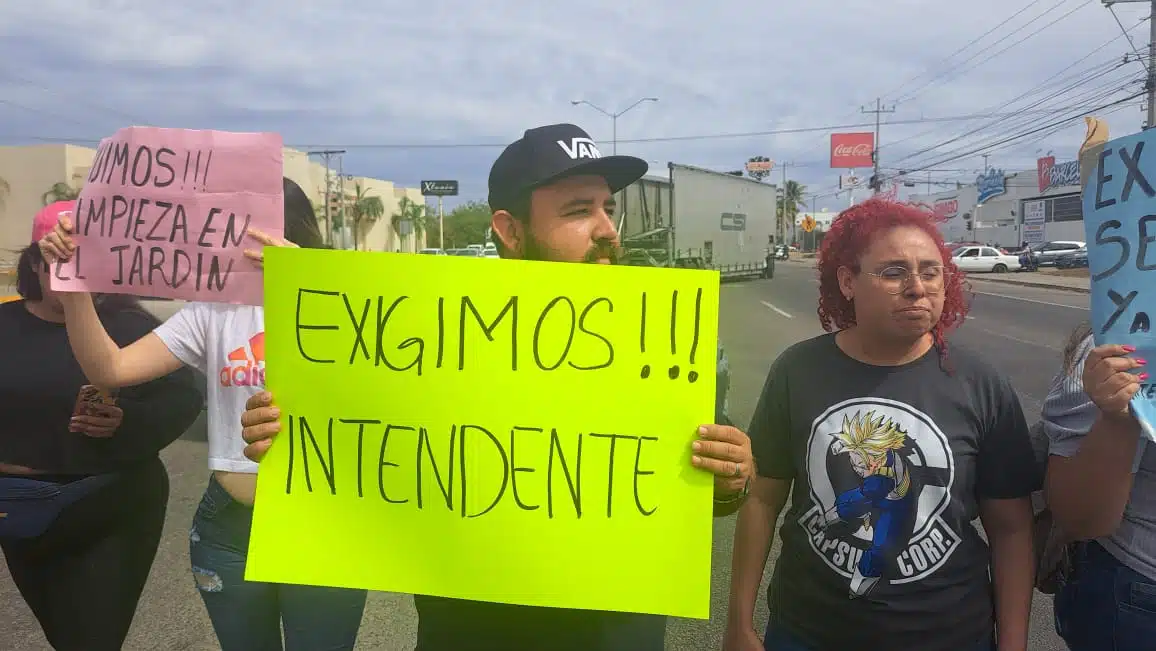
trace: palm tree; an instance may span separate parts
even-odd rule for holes
[[[806,187],[793,180],[787,180],[779,197],[777,209],[777,223],[776,232],[786,236],[787,224],[793,224],[798,211],[798,207],[803,201],[806,194]],[[784,198],[786,208],[784,209]]]
[[[49,190],[42,195],[42,203],[46,206],[55,202],[62,201],[71,201],[78,198],[80,191],[73,188],[66,183],[62,182],[58,182],[53,184]]]
[[[352,219],[354,243],[354,250],[358,249],[358,241],[363,220],[371,223],[382,217],[385,212],[385,207],[381,197],[369,195],[359,182],[355,186],[355,194],[347,209]]]
[[[415,241],[418,234],[425,232],[431,223],[430,217],[425,204],[415,202],[407,196],[399,199],[397,210],[391,217],[391,223],[396,233],[401,237],[401,223],[405,221],[410,223],[415,235]]]

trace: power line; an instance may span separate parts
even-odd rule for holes
[[[1142,55],[1129,34],[1129,30],[1125,28],[1117,13],[1115,12],[1113,4],[1108,4],[1107,7],[1115,21],[1119,27],[1123,35],[1127,40],[1132,49],[1133,53],[1140,57]],[[1149,72],[1151,64],[1151,62],[1145,66],[1145,72]]]
[[[19,75],[13,72],[11,67],[4,67],[5,75],[10,77],[16,80],[39,89],[44,92],[64,97],[69,100],[69,104],[74,104],[81,103],[117,116],[132,123],[139,125],[149,125],[150,121],[144,120],[114,108],[96,102],[86,96],[77,103],[75,97],[68,96],[58,91],[48,87],[37,81]]]
[[[987,113],[997,113],[1018,102],[1050,88],[1053,80],[1082,63],[1121,38],[1121,36],[1115,36],[1076,61],[1063,68],[1044,80],[1039,84],[1019,95],[997,105],[982,110]],[[1053,85],[1058,85],[1065,82],[1074,77],[1096,71],[1102,68],[1117,66],[1117,60],[1113,60],[1098,64],[1087,70],[1060,79]],[[931,129],[897,141],[887,145],[890,147],[934,133],[938,129]],[[1140,26],[1142,22],[1135,25],[1132,29]]]
[[[75,124],[79,126],[89,128],[93,124],[80,121],[74,118],[50,111],[46,110],[32,108],[6,99],[0,98],[0,104],[7,105],[15,108],[32,112],[42,115],[46,115],[61,120]]]
[[[825,125],[764,130],[760,131],[704,134],[642,138],[622,139],[618,142],[639,144],[749,138],[777,135],[832,131],[861,128],[874,127],[874,122]],[[290,147],[301,149],[426,149],[503,148],[508,145],[508,140],[495,138],[495,142],[413,143],[285,143]],[[883,126],[901,126],[934,123],[964,122],[1003,116],[1018,116],[1026,113],[1017,112],[1004,114],[981,113],[952,116],[913,118],[883,121]],[[0,140],[19,140],[49,143],[89,144],[99,143],[100,138],[78,137],[33,136],[10,134],[2,134]]]
[[[1034,6],[1039,4],[1044,0],[1035,0],[1017,11],[1011,16],[1001,21],[979,36],[973,39],[966,44],[944,58],[937,65],[945,64],[953,58],[988,36],[997,31],[1027,11]],[[894,89],[883,94],[883,96],[893,96],[912,82],[917,80],[931,72],[933,68],[929,67],[927,70],[913,77]]]
[[[986,32],[975,38],[939,62],[941,64],[945,64],[953,58],[984,38],[1000,29],[1036,5],[1044,0],[1034,0],[1032,2],[995,25]],[[929,67],[928,69],[907,80],[899,86],[879,96],[894,96],[909,84],[932,72],[935,67]],[[1020,31],[1027,25],[1022,25],[1011,33],[1011,36]],[[847,119],[856,113],[848,113],[839,119]],[[986,49],[991,49],[989,44]]]
[[[998,141],[953,156],[949,156],[935,162],[922,167],[908,168],[903,171],[907,174],[911,174],[927,171],[934,171],[939,166],[969,157],[985,151],[996,151],[1023,139],[1042,132],[1064,128],[1074,121],[1092,113],[1100,113],[1107,115],[1127,107],[1123,105],[1146,94],[1146,90],[1121,99],[1049,123],[1022,133],[1009,136]],[[829,192],[815,195],[819,198],[833,197],[846,191],[832,188]],[[897,174],[888,180],[893,180],[901,176]]]
[[[1025,111],[1017,111],[998,118],[946,140],[904,156],[892,162],[899,163],[916,158],[942,148],[947,145],[960,141],[967,137],[1002,125],[1002,130],[1006,131],[1025,124],[1032,119]],[[1085,84],[1107,75],[1123,66],[1123,63],[1117,63],[1111,70],[1099,71],[1048,95],[1023,108],[1024,110],[1033,109],[1052,99],[1068,93]],[[1066,112],[1071,108],[1062,108],[1052,112]],[[1121,80],[1111,80],[1110,85],[1119,84]],[[1098,87],[1092,92],[1097,92],[1104,87]]]
[[[977,68],[983,64],[1027,41],[1070,16],[1086,6],[1086,3],[1081,3],[1058,18],[1002,49],[964,70],[960,74]],[[928,83],[903,97],[898,101],[909,101],[925,90],[935,85],[935,77]],[[1064,4],[1068,0],[1061,1],[1021,27],[1026,27]],[[1013,32],[999,41],[992,44],[989,48],[1001,42],[1017,32]],[[957,66],[943,73],[951,72],[960,66]],[[966,63],[974,58],[973,56],[960,64]]]
[[[1122,82],[1117,79],[1079,95],[1070,103],[1053,111],[1052,115],[1077,111],[1087,111],[1093,104],[1105,100],[1119,92],[1126,91],[1129,86],[1134,84],[1139,80],[1126,80]],[[1034,125],[1037,121],[1029,117],[1027,118],[1012,119],[1012,123],[1005,125],[997,136],[1015,132],[1020,129]],[[920,153],[928,153],[935,149],[941,149],[943,145],[948,143],[942,143],[940,146],[928,149]],[[959,151],[958,148],[952,151]]]
[[[1010,136],[999,141],[992,143],[952,156],[940,160],[922,167],[906,170],[910,172],[918,172],[974,155],[1030,136],[1049,129],[1075,121],[1089,114],[1120,105],[1145,95],[1147,91],[1142,91],[1121,99],[1061,119],[1016,135]]]
[[[1072,64],[1048,78],[1039,86],[990,110],[999,110],[1037,93],[1048,87],[1049,83],[1055,78],[1093,56],[1098,52],[1122,37],[1127,37],[1129,31],[1133,30],[1145,21],[1141,21],[1129,29],[1122,29],[1122,34],[1114,37]],[[1128,63],[1130,58],[1126,55],[1124,61],[1113,65],[1111,70],[1098,70],[1106,64],[1099,64],[1090,70],[1084,71],[1071,76],[1084,75],[1084,77],[1068,87],[1036,101],[1030,105],[1020,108],[1034,108],[1053,98],[1110,73]],[[1014,126],[1008,125],[1009,118],[1001,117],[977,128],[973,129],[932,147],[904,156],[899,162],[908,160],[942,147],[947,144],[958,141],[970,135],[1001,125],[1004,130],[1027,125],[1022,119]],[[1074,12],[1070,11],[1059,19],[1050,23],[1033,34],[1037,33]],[[899,141],[902,142],[926,135],[935,130],[930,130],[921,134]],[[1124,90],[1128,84],[1111,90],[1108,95]],[[1097,92],[1107,86],[1102,86],[1092,91]],[[1056,85],[1067,80],[1062,78]],[[1018,122],[1013,116],[1011,122]],[[1117,80],[1109,83],[1114,84],[1121,80]]]
[[[1052,99],[1065,94],[1097,79],[1106,76],[1124,66],[1127,62],[1110,62],[1097,65],[1092,68],[1061,79],[1055,86],[1077,76],[1084,75],[1074,82],[1041,98],[1036,99],[1033,103],[1019,107],[1016,111],[1010,114],[1012,118],[1024,116],[1032,109]],[[931,150],[1009,121],[1006,116],[1001,116],[988,123],[968,131],[938,145],[904,156],[901,160],[908,160]],[[988,110],[997,111],[1042,91],[1049,87],[1049,81],[1079,63],[1074,64],[1054,75],[1036,88]],[[928,131],[903,140],[909,140],[932,133]],[[1122,79],[1113,80],[1109,85],[1117,83]],[[1091,56],[1094,52],[1084,57],[1081,61]],[[1109,43],[1119,39],[1117,35]],[[1106,43],[1095,51],[1105,48]]]

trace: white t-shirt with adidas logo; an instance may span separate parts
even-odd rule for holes
[[[176,358],[205,374],[207,383],[207,426],[210,469],[230,472],[257,473],[258,465],[245,457],[240,421],[247,399],[265,388],[264,320],[262,307],[211,303],[190,303],[154,331]]]

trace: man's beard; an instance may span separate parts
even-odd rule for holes
[[[606,259],[612,264],[619,264],[622,251],[613,240],[599,240],[589,249],[580,262],[589,264],[597,263],[602,259]],[[539,242],[531,235],[527,234],[522,259],[537,261],[561,261],[553,251]]]

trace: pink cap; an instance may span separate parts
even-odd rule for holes
[[[56,225],[60,217],[61,213],[71,213],[75,211],[76,201],[61,201],[55,202],[43,208],[35,215],[32,233],[32,242],[36,243],[52,230]]]

